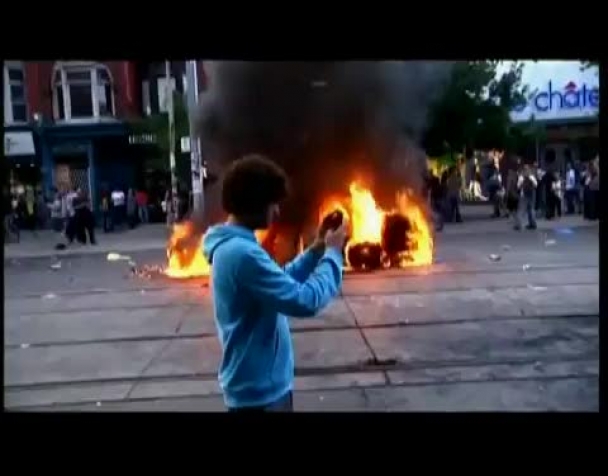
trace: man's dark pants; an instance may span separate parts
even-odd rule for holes
[[[275,402],[268,405],[257,407],[235,408],[228,408],[228,412],[241,413],[248,413],[271,412],[293,412],[293,393],[290,391],[284,396]]]
[[[566,214],[574,214],[575,212],[576,205],[578,205],[578,200],[579,194],[578,190],[573,189],[565,191],[566,209],[567,207]]]

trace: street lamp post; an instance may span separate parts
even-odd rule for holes
[[[193,198],[193,209],[195,212],[202,213],[204,208],[204,201],[203,178],[201,175],[202,167],[200,139],[197,136],[195,130],[195,114],[198,101],[198,85],[197,60],[191,60],[186,62],[187,100],[187,106],[189,117],[191,169],[192,190]]]
[[[176,167],[175,144],[175,129],[173,87],[171,69],[171,65],[168,59],[165,63],[165,70],[166,82],[165,86],[168,117],[168,131],[169,153],[169,157],[171,180],[172,202],[172,210],[175,217],[177,216],[178,190],[177,184]]]

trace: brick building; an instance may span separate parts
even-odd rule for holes
[[[129,120],[163,111],[165,79],[164,62],[150,63],[131,61],[39,61],[6,61],[4,65],[4,149],[12,188],[29,184],[49,194],[52,188],[80,187],[89,193],[93,206],[97,209],[100,187],[144,187],[145,163],[150,144],[132,137]],[[183,92],[185,62],[172,62],[173,88]],[[202,74],[202,61],[198,70]]]

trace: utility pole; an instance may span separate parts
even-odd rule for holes
[[[187,100],[187,106],[189,117],[191,168],[192,191],[193,197],[193,208],[195,212],[202,214],[204,209],[204,196],[202,170],[202,165],[200,139],[197,137],[195,129],[195,114],[198,103],[198,81],[197,60],[188,60],[186,64]]]
[[[169,157],[171,180],[172,202],[172,209],[174,218],[177,219],[177,208],[178,192],[176,170],[175,143],[174,105],[173,88],[171,69],[171,65],[169,59],[165,62],[165,66],[166,86],[165,84],[168,118],[168,130],[169,152]]]

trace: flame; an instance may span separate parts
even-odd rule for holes
[[[199,277],[205,277],[210,275],[211,268],[202,251],[202,241],[204,233],[200,236],[196,236],[195,228],[191,222],[185,222],[173,224],[172,232],[167,245],[167,250],[168,264],[164,271],[167,276],[177,279],[185,279]],[[255,233],[258,240],[261,244],[265,240],[268,234],[268,230],[260,230]],[[176,247],[177,243],[184,238],[189,239],[190,246],[179,251]]]
[[[168,242],[167,248],[168,264],[165,270],[165,274],[171,278],[182,279],[207,276],[210,274],[210,266],[203,254],[202,249],[202,235],[196,238],[193,223],[187,221],[182,223],[177,223],[173,225],[172,232]],[[184,239],[192,238],[192,245],[182,250],[177,250],[176,245],[178,241]]]
[[[409,190],[397,192],[397,204],[396,211],[408,219],[411,228],[408,234],[408,238],[410,243],[410,249],[400,256],[401,260],[400,267],[411,266],[419,266],[432,264],[433,260],[434,244],[430,223],[425,214],[422,205],[413,192]]]
[[[330,197],[324,201],[320,209],[319,222],[328,214],[338,210],[342,212],[346,220],[350,238],[345,251],[347,257],[349,248],[354,245],[366,243],[381,244],[384,221],[388,213],[398,213],[408,219],[411,228],[407,235],[410,246],[407,252],[403,252],[399,257],[398,267],[429,265],[433,262],[433,238],[429,221],[426,216],[422,202],[409,190],[403,190],[397,193],[395,207],[391,210],[384,210],[376,202],[371,191],[356,181],[349,185],[349,197]]]

